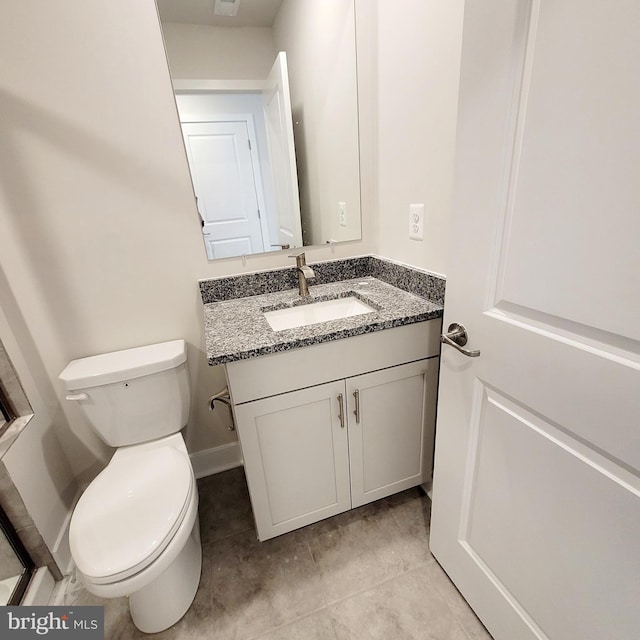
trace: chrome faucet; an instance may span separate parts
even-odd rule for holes
[[[306,263],[306,259],[304,251],[300,253],[288,256],[292,258],[296,257],[296,268],[298,277],[299,291],[299,295],[303,297],[309,296],[308,284],[307,280],[315,278],[315,273]]]

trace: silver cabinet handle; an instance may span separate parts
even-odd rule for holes
[[[453,323],[448,326],[447,333],[441,335],[441,342],[452,346],[467,357],[479,357],[481,353],[480,350],[470,350],[462,348],[468,342],[468,334],[463,324]]]
[[[360,421],[360,399],[359,390],[355,390],[353,394],[353,395],[355,399],[355,408],[354,413],[356,420],[357,425]]]
[[[344,421],[344,401],[343,394],[338,394],[339,413],[338,416],[340,421],[340,425],[343,430],[345,426]]]

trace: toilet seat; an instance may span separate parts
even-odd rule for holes
[[[110,462],[85,491],[75,508],[70,525],[69,539],[72,555],[80,572],[95,584],[108,584],[122,580],[141,571],[155,560],[169,544],[182,523],[189,506],[194,489],[194,478],[190,462],[187,456],[172,446],[150,447],[142,445],[118,449]]]

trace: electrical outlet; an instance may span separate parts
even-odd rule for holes
[[[338,205],[338,210],[339,222],[340,226],[347,226],[346,213],[346,202],[339,202]]]
[[[410,204],[409,221],[409,239],[418,240],[422,241],[424,238],[424,216],[425,208],[424,204]]]

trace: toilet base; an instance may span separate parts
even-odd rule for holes
[[[197,516],[190,536],[181,552],[164,572],[145,587],[129,595],[129,604],[132,620],[138,629],[146,633],[157,633],[166,629],[178,622],[191,606],[199,585],[202,563],[202,551],[199,528],[199,520]]]

